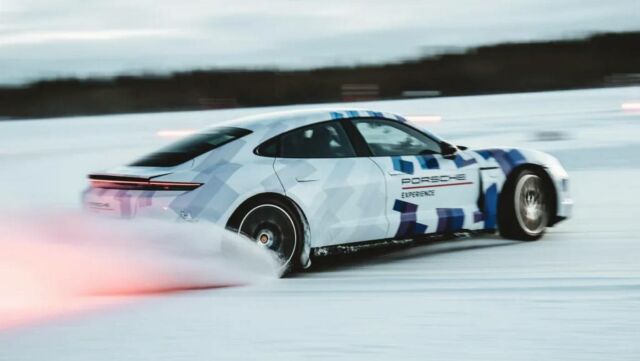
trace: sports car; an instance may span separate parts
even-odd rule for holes
[[[506,239],[535,240],[543,236],[545,229],[570,216],[573,203],[569,193],[569,177],[559,161],[548,154],[534,150],[507,148],[471,149],[448,142],[395,114],[366,110],[337,110],[331,109],[282,112],[242,118],[218,123],[121,167],[88,176],[90,185],[83,195],[84,208],[90,211],[125,218],[150,217],[189,222],[211,222],[245,236],[276,253],[287,270],[309,267],[313,258],[337,247],[346,247],[440,235],[453,235],[476,232],[497,232]]]

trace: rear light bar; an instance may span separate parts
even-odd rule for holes
[[[90,183],[92,188],[111,189],[133,190],[176,191],[188,191],[193,190],[201,186],[203,183],[183,182],[155,181],[141,178],[124,177],[117,179],[119,177],[108,177],[109,179],[105,179],[107,177],[90,175],[89,177]]]

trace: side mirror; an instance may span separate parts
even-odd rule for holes
[[[454,145],[447,143],[442,143],[442,153],[443,157],[450,159],[455,157],[458,150]]]
[[[455,146],[459,149],[458,150],[464,151],[469,149],[468,148],[467,146],[460,145]]]

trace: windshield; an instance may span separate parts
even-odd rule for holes
[[[131,166],[166,167],[176,166],[192,159],[207,152],[251,133],[251,131],[245,129],[230,127],[216,127],[197,133],[171,144],[132,163]]]

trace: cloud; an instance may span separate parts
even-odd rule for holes
[[[161,29],[125,29],[121,30],[63,31],[20,32],[7,35],[0,38],[0,46],[23,45],[27,44],[32,45],[52,42],[67,41],[110,41],[135,38],[161,37],[174,36],[184,33],[180,31]]]
[[[637,0],[524,0],[516,2],[504,0],[470,0],[448,1],[400,0],[392,2],[385,0],[327,0],[321,1],[279,0],[248,0],[240,2],[231,0],[139,0],[135,1],[121,0],[2,0],[0,11],[0,83],[19,83],[38,78],[65,75],[85,76],[144,71],[159,72],[197,68],[249,66],[312,67],[337,63],[350,64],[373,61],[390,61],[419,54],[426,48],[448,46],[461,47],[508,41],[537,40],[579,35],[596,31],[624,31],[640,29]]]

